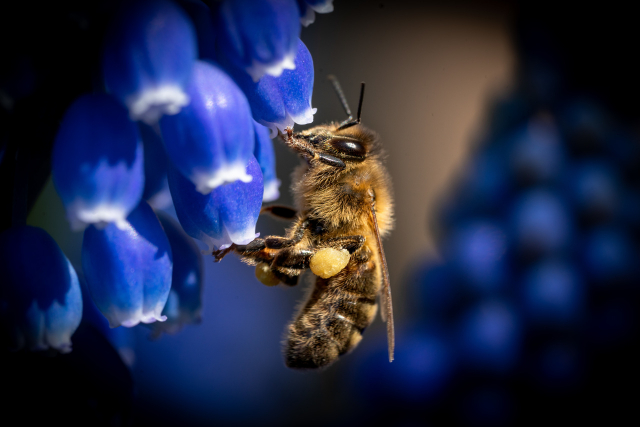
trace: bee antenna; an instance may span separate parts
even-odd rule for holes
[[[328,75],[326,79],[330,80],[339,99],[348,117],[347,121],[351,121],[353,118],[352,114],[345,97],[341,87],[337,79],[334,75]]]
[[[357,123],[360,123],[361,119],[361,113],[363,101],[364,94],[365,88],[365,82],[361,82],[361,88],[359,102],[357,116],[357,120],[356,118]]]

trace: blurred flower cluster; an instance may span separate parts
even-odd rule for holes
[[[484,136],[473,149],[461,173],[443,199],[431,229],[437,240],[439,260],[424,261],[411,277],[411,309],[417,321],[398,333],[397,365],[387,369],[381,364],[383,348],[358,373],[367,397],[415,421],[455,415],[457,423],[468,425],[519,425],[511,415],[530,414],[557,397],[563,414],[582,409],[583,397],[605,393],[597,376],[608,373],[635,342],[638,324],[640,237],[640,140],[599,101],[581,93],[572,93],[561,84],[558,69],[547,64],[524,62],[516,89],[496,101],[490,111]]]
[[[177,331],[184,324],[201,320],[202,260],[192,236],[217,249],[250,242],[256,237],[255,227],[262,202],[280,197],[271,138],[290,125],[311,123],[315,112],[311,105],[314,74],[311,55],[299,38],[301,26],[313,22],[314,14],[332,11],[332,0],[226,0],[211,3],[210,7],[198,0],[140,0],[123,4],[106,29],[101,53],[100,80],[93,93],[81,95],[69,106],[59,126],[52,151],[52,178],[73,229],[84,230],[81,275],[77,272],[52,238],[41,229],[17,224],[0,235],[0,274],[3,278],[0,293],[0,317],[11,348],[71,350],[70,338],[82,319],[83,292],[89,291],[91,307],[99,309],[111,328],[161,321],[154,333]],[[173,204],[180,224],[158,210]],[[31,266],[34,255],[42,261],[38,268]]]

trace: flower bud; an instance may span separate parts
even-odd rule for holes
[[[176,114],[183,107],[189,103],[189,97],[184,90],[191,76],[194,61],[197,54],[197,45],[195,33],[192,23],[184,12],[170,1],[162,0],[155,1],[145,0],[126,5],[111,26],[106,36],[103,54],[102,72],[107,90],[127,106],[132,120],[141,120],[150,124],[156,123],[163,114]]]
[[[52,177],[57,191],[65,206],[68,218],[73,229],[82,229],[89,224],[103,225],[113,222],[120,226],[125,226],[126,218],[139,202],[144,188],[143,147],[135,124],[128,119],[126,109],[110,96],[105,94],[83,95],[73,103],[66,113],[57,134],[52,153]]]
[[[132,327],[141,322],[146,323],[166,320],[161,314],[167,300],[171,284],[172,268],[172,253],[168,239],[157,217],[147,203],[143,201],[128,217],[125,227],[119,228],[112,224],[102,229],[91,226],[85,230],[82,251],[82,262],[88,288],[95,304],[107,319],[111,327],[123,326]]]
[[[221,54],[230,60],[235,66],[244,71],[256,82],[265,74],[278,77],[284,70],[291,70],[295,68],[294,58],[296,54],[297,42],[300,32],[299,12],[295,0],[225,0],[220,3],[215,12],[214,24],[217,29],[218,43]]]
[[[174,168],[169,167],[169,185],[177,215],[181,225],[187,234],[206,243],[211,248],[223,249],[233,244],[247,244],[259,235],[255,233],[255,227],[260,211],[263,195],[263,184],[261,170],[256,160],[252,156],[246,167],[246,171],[253,179],[249,182],[236,181],[232,183],[217,187],[208,194],[204,195],[197,191],[194,185]]]
[[[52,348],[64,353],[71,351],[71,336],[80,324],[83,308],[81,290],[76,272],[53,238],[42,229],[29,226],[23,226],[7,230],[0,235],[0,320],[9,338],[9,348],[16,350],[26,347],[31,350],[44,350]]]
[[[198,191],[204,194],[225,183],[240,180],[248,183],[252,177],[246,173],[246,165],[252,155],[254,146],[253,124],[250,109],[244,94],[226,74],[216,66],[203,61],[197,61],[194,70],[194,76],[188,92],[193,101],[177,115],[164,117],[160,123],[162,134],[168,157],[179,171],[194,183]]]

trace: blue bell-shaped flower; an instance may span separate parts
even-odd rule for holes
[[[334,9],[333,4],[333,0],[297,0],[300,12],[300,21],[302,25],[306,27],[311,24],[315,21],[315,13],[319,13],[323,14],[332,12]]]
[[[249,74],[256,83],[265,74],[278,77],[285,69],[292,69],[296,66],[294,62],[300,30],[299,11],[295,0],[224,0],[215,9],[214,24],[217,30],[218,44],[220,53],[230,60],[234,65]]]
[[[85,229],[82,251],[82,263],[87,284],[93,301],[109,322],[110,327],[124,326],[131,327],[141,322],[146,323],[166,320],[161,314],[167,300],[171,284],[172,268],[172,253],[168,239],[157,217],[147,203],[143,201],[128,217],[126,227],[121,229],[112,224],[101,230],[93,226]]]
[[[269,130],[265,127],[255,122],[255,140],[254,155],[258,162],[262,172],[264,189],[263,198],[263,202],[269,202],[278,199],[280,194],[279,192],[280,182],[276,177],[275,162],[275,154],[272,140],[269,137]]]
[[[73,229],[82,229],[88,224],[103,224],[112,222],[125,227],[126,218],[139,202],[144,188],[143,147],[135,124],[129,120],[126,109],[109,95],[103,94],[83,95],[73,103],[66,113],[57,134],[52,154],[52,174],[54,185],[65,206],[68,218]]]
[[[201,323],[203,281],[203,269],[201,252],[193,239],[186,234],[175,219],[160,210],[158,216],[171,245],[174,258],[171,288],[167,302],[162,313],[168,319],[162,323],[153,323],[153,336],[159,336],[161,332],[174,333],[178,331],[186,324]]]
[[[208,194],[204,195],[197,191],[194,185],[175,168],[169,167],[169,184],[177,215],[181,225],[187,234],[206,243],[211,248],[223,249],[233,244],[247,244],[259,235],[254,232],[261,206],[263,195],[263,187],[262,174],[258,163],[252,155],[246,167],[246,171],[253,179],[249,182],[236,181],[216,188]]]
[[[237,181],[250,182],[251,176],[246,173],[246,165],[252,155],[254,144],[253,125],[250,108],[245,96],[229,76],[216,66],[202,61],[197,61],[194,70],[193,80],[187,92],[193,101],[178,114],[163,117],[160,124],[167,154],[176,168],[196,185],[197,191],[206,194],[223,183]]]
[[[277,135],[278,130],[284,134],[286,127],[293,127],[294,123],[301,124],[307,124],[312,122],[316,109],[311,107],[311,101],[314,79],[313,60],[308,50],[302,41],[298,41],[297,52],[295,59],[296,68],[292,70],[285,70],[279,77],[267,76],[262,77],[258,82],[254,82],[243,70],[239,69],[228,62],[223,62],[225,69],[234,79],[243,90],[249,102],[254,119],[259,123],[269,128],[273,137]]]
[[[145,0],[127,4],[112,24],[105,38],[102,62],[103,76],[107,90],[124,103],[128,108],[132,120],[141,120],[153,125],[163,114],[175,114],[190,101],[185,89],[191,76],[194,61],[197,54],[197,45],[195,32],[192,24],[187,15],[172,2],[164,0]]]
[[[52,348],[64,353],[71,351],[71,337],[81,322],[83,306],[81,290],[76,272],[53,238],[42,229],[29,226],[23,226],[7,230],[0,235],[0,320],[9,339],[8,347],[17,350],[25,347],[31,350],[44,350]]]

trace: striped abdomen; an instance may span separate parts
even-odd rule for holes
[[[316,278],[315,287],[309,299],[301,310],[296,319],[289,327],[289,334],[286,352],[286,363],[288,367],[301,369],[322,367],[331,363],[357,345],[361,339],[364,329],[372,323],[377,310],[376,297],[380,288],[380,281],[373,262],[360,260],[353,256],[348,265],[338,274],[328,279]]]

